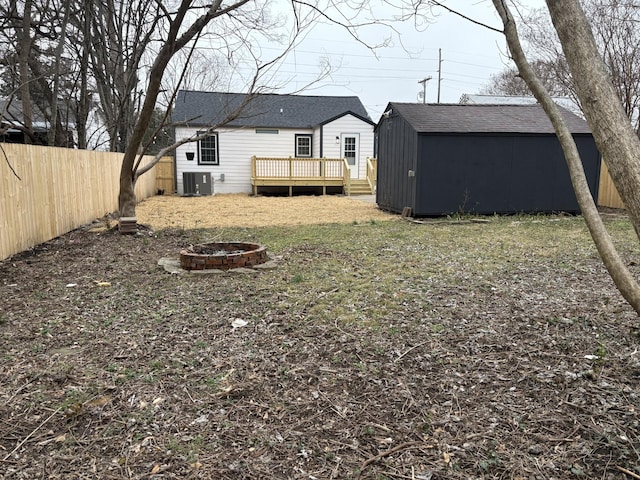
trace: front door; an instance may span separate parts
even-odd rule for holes
[[[345,158],[349,166],[351,178],[358,178],[359,156],[359,134],[342,134],[342,152],[343,158]]]

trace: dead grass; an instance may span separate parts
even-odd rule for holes
[[[80,229],[0,263],[0,475],[4,480],[97,478],[102,479],[432,479],[622,479],[624,470],[640,476],[640,331],[636,314],[625,304],[603,268],[580,217],[495,217],[489,223],[374,221],[365,216],[356,221],[310,225],[250,227],[242,225],[193,229],[173,228],[130,236]],[[278,268],[253,274],[171,275],[156,265],[159,258],[176,254],[182,247],[214,238],[221,241],[241,239],[261,243],[280,259]],[[639,251],[632,228],[624,218],[606,221],[636,274]],[[166,203],[163,213],[175,222],[185,215],[170,212]],[[286,215],[304,211],[289,201]],[[184,209],[185,202],[177,198],[173,204]]]
[[[258,197],[241,194],[235,195],[219,195],[200,197],[156,196],[141,202],[137,208],[138,222],[150,226],[154,229],[171,228],[182,228],[187,229],[243,226],[248,227],[302,225],[331,223],[347,223],[369,221],[384,221],[397,217],[381,211],[374,204],[353,198],[334,195],[319,196],[269,197]]]

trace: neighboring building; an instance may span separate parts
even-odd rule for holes
[[[8,100],[0,99],[0,142],[11,143],[25,143],[25,135],[21,127],[23,123],[22,105],[20,101],[14,100],[9,103]],[[43,145],[47,145],[47,127],[42,119],[40,114],[36,114],[37,118],[32,121],[32,129],[36,138],[34,143]]]
[[[352,179],[361,179],[366,177],[367,158],[373,156],[374,140],[374,124],[358,97],[334,97],[268,94],[258,94],[237,114],[238,108],[247,97],[243,94],[190,91],[179,91],[172,118],[176,128],[176,142],[220,124],[211,136],[197,142],[184,144],[176,149],[176,168],[177,190],[179,194],[194,194],[192,185],[186,185],[193,174],[206,175],[214,182],[215,193],[252,193],[252,157],[290,158],[346,158]]]
[[[378,142],[378,164],[377,203],[380,208],[399,213],[408,207],[414,216],[436,216],[460,213],[486,214],[532,212],[579,212],[562,149],[551,124],[540,105],[420,104],[397,103],[391,102],[376,127]],[[592,195],[596,200],[600,171],[600,156],[586,122],[569,111],[561,109],[579,149]]]
[[[538,103],[536,98],[532,96],[495,95],[471,94],[463,94],[460,98],[459,103],[464,104],[500,104],[519,105],[536,104]],[[564,108],[581,117],[583,116],[579,106],[570,97],[562,96],[551,97],[557,105]]]
[[[0,142],[11,143],[25,143],[24,122],[22,102],[13,98],[10,102],[5,99],[0,99]],[[32,143],[42,145],[48,145],[48,139],[49,123],[41,110],[34,105],[32,115],[32,125],[31,129],[35,137]],[[68,147],[73,147],[75,144],[75,126],[72,122],[69,127],[65,132],[65,139],[68,139]]]

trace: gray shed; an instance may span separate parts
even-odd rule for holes
[[[559,212],[578,213],[579,209],[561,147],[551,124],[540,105],[419,104],[397,103],[391,102],[376,127],[378,146],[377,204],[380,208],[398,213],[409,207],[414,216],[437,216],[459,213],[492,214]],[[596,201],[601,158],[586,122],[569,111],[561,109],[578,147],[592,195]]]

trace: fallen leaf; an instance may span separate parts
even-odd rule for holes
[[[248,322],[239,318],[234,319],[231,324],[234,329],[246,326],[248,323]]]
[[[160,466],[159,464],[155,464],[150,473],[152,475],[158,473],[159,469],[160,471]]]
[[[449,464],[450,462],[450,456],[447,452],[443,452],[443,459],[446,464]]]
[[[111,282],[105,281],[95,281],[96,285],[100,287],[106,287],[111,286]]]
[[[197,424],[201,424],[208,423],[209,420],[208,415],[204,414],[206,415],[202,415],[196,419],[192,421],[190,425]]]
[[[86,406],[93,408],[98,408],[103,407],[112,400],[111,399],[111,398],[107,396],[100,396],[88,402],[87,402]]]

